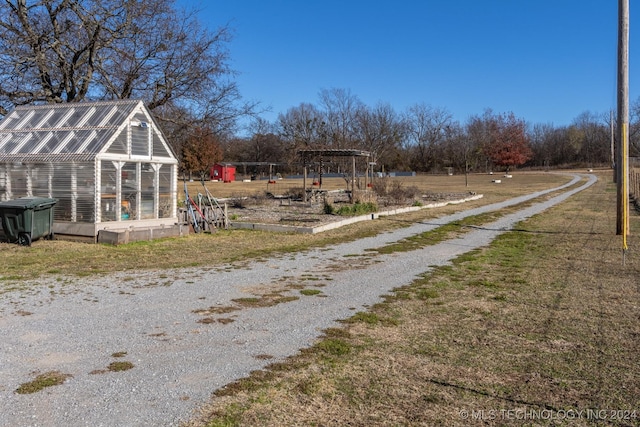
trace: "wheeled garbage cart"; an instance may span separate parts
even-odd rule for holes
[[[53,239],[53,209],[57,199],[36,197],[25,197],[23,198],[0,202],[0,214],[2,226],[5,235],[9,242],[16,243],[25,246],[30,246],[32,241],[42,238]]]

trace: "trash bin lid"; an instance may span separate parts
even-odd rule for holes
[[[50,207],[54,205],[58,200],[53,198],[31,197],[24,197],[22,198],[0,202],[0,207],[7,208],[30,209],[41,209]]]

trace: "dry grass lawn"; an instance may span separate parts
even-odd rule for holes
[[[220,230],[213,234],[192,234],[186,237],[137,242],[120,246],[96,245],[58,240],[50,241],[38,240],[30,247],[23,247],[13,244],[0,243],[0,293],[15,289],[20,289],[24,280],[47,276],[83,276],[120,271],[131,271],[179,268],[206,268],[224,264],[271,256],[275,254],[302,250],[375,234],[390,228],[403,226],[413,219],[430,218],[559,185],[570,180],[567,176],[548,173],[514,173],[513,179],[503,179],[501,184],[492,184],[493,175],[469,175],[469,187],[465,186],[464,176],[422,176],[402,178],[395,178],[405,186],[413,186],[424,192],[440,192],[445,193],[473,191],[485,195],[482,199],[469,203],[430,210],[402,217],[408,222],[399,222],[397,217],[365,222],[315,235],[289,234],[242,230]],[[265,181],[204,183],[215,198],[221,198],[264,193],[268,187]],[[346,188],[344,179],[333,178],[324,180],[323,188],[331,189]],[[201,182],[189,183],[189,192],[192,197],[203,190]],[[301,180],[281,180],[275,186],[301,186]]]
[[[520,425],[535,426],[640,425],[640,260],[639,217],[632,215],[629,248],[623,261],[621,237],[615,235],[615,189],[609,173],[601,173],[599,183],[562,204],[519,225],[520,231],[506,232],[489,247],[461,256],[452,266],[436,269],[408,287],[399,288],[367,313],[359,313],[345,323],[344,328],[328,330],[324,339],[296,356],[218,391],[201,419],[190,425],[223,426],[479,426]]]

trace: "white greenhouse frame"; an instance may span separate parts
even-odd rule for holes
[[[59,200],[54,208],[54,233],[59,235],[82,236],[97,239],[101,229],[110,231],[174,227],[178,224],[177,209],[177,158],[143,102],[136,100],[109,101],[18,106],[0,121],[0,200],[10,200],[22,197],[49,197]]]

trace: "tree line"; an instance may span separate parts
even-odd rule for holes
[[[445,108],[416,104],[399,113],[387,102],[368,107],[346,88],[321,89],[316,103],[303,103],[280,113],[273,123],[260,118],[260,103],[243,100],[234,78],[235,72],[229,65],[231,55],[227,47],[234,33],[227,25],[214,29],[201,25],[197,18],[197,11],[179,7],[174,0],[1,0],[0,8],[0,118],[17,105],[134,98],[143,100],[154,116],[178,157],[183,172],[206,174],[214,162],[276,163],[282,173],[300,172],[300,160],[296,152],[303,148],[360,149],[371,152],[376,170],[410,170],[427,173],[481,171],[522,167],[564,167],[609,165],[611,161],[610,114],[581,113],[570,125],[557,127],[550,124],[530,124],[510,112],[498,113],[488,110],[460,122]],[[640,99],[631,106],[630,155],[637,155],[640,147]],[[252,119],[248,137],[237,137],[239,120]],[[335,170],[348,167],[333,159],[324,165]]]
[[[250,137],[220,141],[225,161],[280,163],[285,170],[298,171],[300,159],[296,157],[297,150],[307,148],[352,148],[371,151],[376,170],[411,171],[430,173],[454,172],[458,173],[508,170],[518,167],[545,168],[611,166],[611,114],[581,113],[570,125],[557,127],[550,124],[530,124],[510,112],[497,113],[489,109],[462,122],[456,120],[448,110],[422,103],[411,106],[402,112],[397,112],[388,104],[382,103],[372,107],[364,104],[347,89],[321,89],[318,104],[303,103],[280,114],[274,123],[257,120],[253,123]],[[640,123],[637,119],[632,127],[632,147],[638,152]],[[636,118],[640,118],[640,101],[635,103]]]

